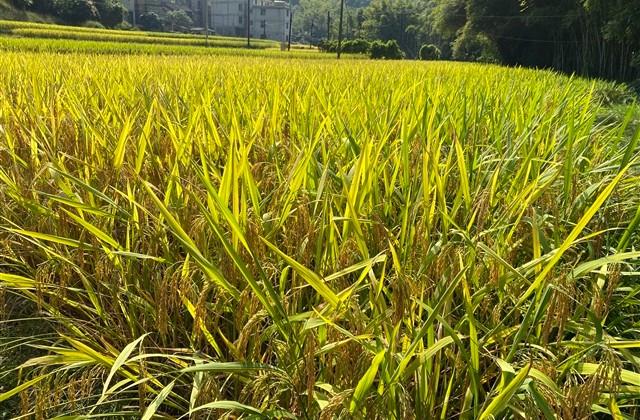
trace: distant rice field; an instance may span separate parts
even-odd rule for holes
[[[16,21],[0,21],[0,35],[27,38],[62,39],[76,40],[146,44],[192,46],[205,46],[207,42],[213,47],[246,47],[246,38],[227,37],[211,35],[206,39],[204,35],[161,32],[130,31],[69,26]],[[276,41],[259,39],[251,39],[252,48],[262,49],[267,48],[280,48],[280,43]]]

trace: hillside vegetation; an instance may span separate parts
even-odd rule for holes
[[[55,20],[51,17],[47,16],[34,12],[21,10],[15,7],[13,3],[9,0],[0,0],[0,19],[7,20],[21,21],[44,22],[52,22]]]
[[[626,94],[616,85],[560,76],[550,72],[470,64],[276,59],[262,61],[252,57],[174,57],[7,53],[0,54],[0,290],[3,294],[0,402],[9,413],[41,418],[103,415],[119,418],[271,418],[583,418],[599,413],[625,418],[640,417],[640,339],[639,328],[640,216],[638,106],[622,105],[619,119],[608,108]]]

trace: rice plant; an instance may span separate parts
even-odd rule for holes
[[[245,56],[269,58],[270,57],[316,59],[326,59],[326,55],[313,51],[292,48],[292,51],[282,51],[278,48],[267,48],[247,49],[236,46],[219,46],[214,43],[210,47],[193,45],[172,45],[157,43],[116,42],[75,39],[25,38],[0,36],[0,51],[15,52],[62,53],[68,54],[73,53],[109,55],[153,55],[194,56],[202,55],[215,56],[236,56],[241,55]],[[363,59],[355,55],[348,55],[348,59]]]
[[[60,25],[18,21],[8,21],[0,20],[0,32],[5,36],[13,36],[25,38],[62,39],[114,42],[120,42],[167,45],[197,45],[204,46],[206,42],[204,35],[160,32],[130,31]],[[212,35],[208,37],[208,41],[212,46],[221,47],[244,47],[247,39],[240,37],[229,37]],[[253,39],[251,48],[278,48],[280,44],[276,41],[261,39]]]
[[[637,282],[640,266],[640,113],[635,103],[609,108],[627,95],[623,87],[539,71],[457,63],[437,63],[259,59],[251,57],[181,57],[30,54],[5,52],[0,57],[0,284],[4,311],[0,326],[0,406],[17,418],[320,418],[523,418],[570,419],[599,415],[633,419],[640,417],[640,287]]]

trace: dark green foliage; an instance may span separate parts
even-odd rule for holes
[[[427,18],[433,33],[443,38],[452,44],[453,57],[457,59],[499,62],[510,65],[519,65],[554,68],[563,72],[629,81],[640,76],[640,68],[634,65],[634,58],[640,54],[640,0],[615,1],[607,0],[574,1],[570,0],[424,0],[428,4],[436,5]]]
[[[31,8],[33,5],[33,0],[13,0],[13,4],[19,9],[24,10]]]
[[[11,0],[16,7],[22,9],[53,16],[68,24],[78,25],[88,21],[98,22],[105,27],[114,27],[123,22],[126,10],[120,0]]]
[[[158,31],[163,29],[162,21],[157,13],[151,12],[150,13],[146,13],[139,16],[138,22],[140,27],[145,30],[154,31]]]
[[[54,6],[54,0],[37,0],[32,2],[31,6],[29,6],[29,9],[39,13],[50,14],[54,14],[55,7]],[[13,0],[14,5],[18,5],[20,2],[24,3],[24,0]]]
[[[502,60],[498,48],[495,43],[484,34],[479,32],[475,32],[467,25],[460,36],[453,42],[453,58],[458,60],[471,61],[476,61],[490,63],[500,63]]]
[[[127,11],[125,7],[117,0],[100,0],[96,2],[96,6],[98,10],[100,18],[100,21],[104,26],[112,28],[119,24],[123,22],[125,15]]]
[[[192,20],[184,10],[179,9],[167,13],[166,20],[167,23],[170,27],[171,31],[190,28],[193,24]]]
[[[98,10],[95,4],[90,0],[54,0],[53,7],[54,5],[55,14],[68,23],[77,24],[90,20],[96,20],[99,16]]]
[[[82,25],[82,27],[98,29],[105,29],[105,27],[101,22],[92,20],[91,20],[84,22]]]
[[[370,50],[371,44],[370,42],[364,39],[355,39],[353,40],[346,40],[342,42],[342,52],[346,53],[357,54],[368,54]],[[326,41],[328,40],[323,40],[318,43],[318,47],[320,51],[333,53],[337,52],[338,47],[338,43],[336,40]]]
[[[340,2],[336,0],[302,0],[291,2],[294,7],[293,22],[293,30],[292,37],[299,42],[312,44],[316,45],[325,39],[329,39],[333,40],[337,39],[338,31]],[[363,37],[362,24],[364,20],[363,13],[364,8],[369,4],[369,0],[345,0],[343,32],[344,39],[354,39]],[[330,28],[328,28],[327,16],[329,12],[331,16]]]
[[[436,60],[440,59],[441,55],[440,49],[436,46],[432,44],[425,44],[420,48],[419,56],[421,60]]]
[[[133,28],[133,26],[128,21],[124,20],[123,21],[115,26],[114,29],[123,30],[132,30]]]
[[[565,72],[632,82],[640,77],[640,0],[405,0],[373,0],[363,11],[362,33],[367,39],[396,40],[403,51],[410,57],[419,57],[419,45],[432,44],[440,49],[442,57],[473,61],[498,62],[503,64],[550,68]]]
[[[342,47],[342,51],[346,53],[363,54],[368,54],[370,47],[370,42],[364,39],[355,39],[353,40],[348,40],[343,42]]]
[[[404,58],[404,55],[398,44],[395,40],[391,40],[386,42],[380,41],[375,41],[371,43],[370,54],[370,58],[375,59],[379,59],[398,60]]]
[[[380,39],[384,41],[395,41],[401,50],[405,52],[410,56],[415,57],[418,52],[418,46],[417,29],[420,24],[421,1],[397,0],[393,1],[387,0],[373,0],[369,6],[364,12],[363,32],[370,39]]]
[[[318,49],[323,52],[336,52],[337,48],[337,41],[331,41],[324,39],[318,43]]]

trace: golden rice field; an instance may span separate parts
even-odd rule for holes
[[[0,60],[0,417],[78,419],[105,417],[123,419],[293,418],[306,419],[526,419],[639,418],[640,411],[640,112],[622,86],[556,75],[550,72],[457,63],[304,60],[288,58],[41,54],[2,52]]]
[[[0,20],[0,51],[76,53],[118,55],[234,55],[270,57],[321,58],[316,49],[306,45],[292,44],[290,51],[282,52],[280,42],[270,40],[251,38],[250,48],[246,48],[247,44],[246,38],[240,38],[211,35],[207,38],[200,34],[192,34],[157,32],[148,32],[128,30],[101,29],[29,22]],[[364,58],[364,55],[354,54],[347,54],[346,58]]]
[[[179,46],[205,46],[207,42],[203,34],[191,34],[159,32],[151,32],[135,30],[125,30],[103,29],[40,23],[23,21],[14,21],[0,20],[0,34],[4,37],[16,38],[34,41],[40,39],[51,39],[107,42],[116,43],[153,44]],[[207,38],[210,46],[223,47],[245,47],[247,38],[239,37],[228,37],[212,35]],[[252,39],[252,49],[280,48],[279,42],[261,39]]]

